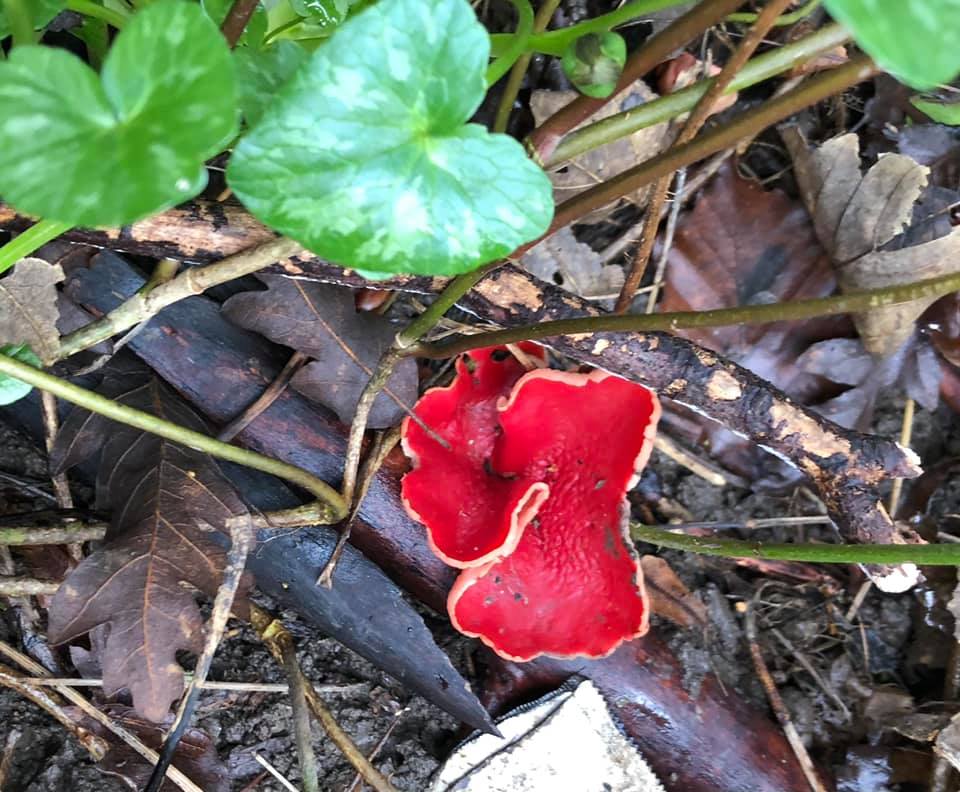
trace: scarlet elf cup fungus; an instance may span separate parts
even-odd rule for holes
[[[475,350],[458,360],[456,377],[449,387],[430,390],[414,408],[417,415],[448,444],[447,448],[408,418],[403,425],[403,442],[414,468],[403,480],[403,500],[410,514],[425,525],[430,545],[444,561],[463,570],[447,598],[451,621],[461,632],[480,638],[503,657],[523,661],[539,655],[601,657],[648,630],[648,609],[640,568],[628,536],[626,494],[649,456],[661,408],[654,392],[602,371],[585,374],[539,369],[528,371],[503,347]]]

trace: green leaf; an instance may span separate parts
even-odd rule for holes
[[[832,16],[850,30],[858,45],[874,59],[880,67],[888,71],[903,82],[920,89],[929,89],[937,84],[950,82],[960,71],[960,2],[956,0],[884,0],[824,0],[824,4]]]
[[[450,275],[467,271],[506,254],[545,231],[552,217],[551,185],[544,172],[528,159],[518,141],[467,122],[483,98],[490,40],[466,0],[383,0],[347,21],[281,91],[256,128],[240,142],[228,167],[228,182],[253,215],[326,259],[372,273],[404,272]]]
[[[30,385],[7,375],[0,373],[0,406],[11,404],[27,395],[33,389]],[[8,345],[0,345],[0,354],[10,357],[39,369],[42,365],[40,360],[27,345]]]
[[[562,67],[567,77],[580,92],[593,98],[606,98],[612,94],[623,70],[627,54],[625,41],[619,34],[612,32],[604,33],[589,33],[579,37],[568,46],[562,57]]]
[[[287,83],[308,58],[308,54],[301,45],[289,40],[281,40],[262,51],[248,48],[237,48],[234,53],[240,108],[247,125],[251,127],[257,124],[267,108],[275,99],[280,88]]]
[[[218,29],[197,6],[178,0],[158,0],[139,12],[117,38],[106,59],[101,77],[75,56],[63,50],[36,46],[17,47],[0,69],[0,194],[22,212],[81,226],[117,226],[130,223],[196,195],[206,185],[205,159],[219,152],[237,131],[235,79],[229,49]]]
[[[960,102],[953,102],[937,101],[916,97],[910,100],[914,106],[929,117],[934,122],[951,126],[960,126]]]
[[[290,4],[296,13],[323,27],[337,27],[345,20],[350,8],[350,0],[290,0]]]
[[[34,29],[39,30],[45,27],[65,6],[65,0],[27,0],[27,5],[31,14]],[[0,1],[0,39],[5,38],[12,33],[3,3]]]

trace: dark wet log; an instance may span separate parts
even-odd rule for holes
[[[593,680],[671,792],[757,791],[800,792],[808,787],[779,728],[765,715],[734,694],[724,693],[712,677],[706,678],[695,695],[684,687],[682,662],[654,635],[650,634],[600,661],[539,660],[523,666],[503,662],[501,683],[496,692],[505,696],[510,677],[547,688],[575,672]],[[131,343],[131,347],[201,411],[217,422],[226,422],[257,396],[279,369],[287,354],[220,318],[213,303],[199,296],[168,308],[152,320]],[[432,607],[441,611],[454,573],[430,554],[420,527],[409,519],[399,502],[399,470],[382,468],[361,510],[362,519],[351,540],[401,585]],[[246,445],[302,466],[334,483],[340,478],[345,427],[289,390],[252,423],[239,438]],[[99,313],[108,310],[140,282],[118,258],[105,254],[92,271],[79,274],[70,289],[75,298]],[[288,602],[296,609],[302,580],[288,591]]]
[[[857,541],[887,543],[905,539],[885,511],[877,487],[891,477],[910,478],[921,472],[916,458],[890,440],[849,431],[790,401],[784,394],[741,367],[687,341],[664,333],[594,333],[550,339],[545,344],[570,357],[630,378],[713,419],[767,449],[811,477],[834,520],[846,536]],[[236,204],[196,201],[123,229],[103,231],[76,229],[67,233],[67,238],[116,250],[156,256],[169,256],[199,263],[215,260],[271,238],[273,233]],[[509,265],[488,276],[457,305],[485,320],[505,326],[525,325],[598,313],[594,305]],[[436,292],[446,279],[403,276],[373,283],[305,252],[268,269],[291,276],[353,286]],[[20,229],[29,221],[0,204],[0,228]]]

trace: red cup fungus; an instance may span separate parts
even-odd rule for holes
[[[426,392],[414,411],[433,435],[408,417],[403,424],[403,445],[414,466],[402,482],[403,501],[410,515],[425,525],[431,548],[444,562],[463,569],[448,597],[448,612],[457,630],[480,639],[505,658],[522,661],[544,654],[563,657],[600,657],[647,631],[649,612],[639,563],[629,538],[626,494],[649,457],[661,408],[654,392],[599,370],[586,374],[526,368],[504,347],[474,350],[458,360],[453,384]],[[543,355],[535,345],[525,344],[522,351],[539,362]]]

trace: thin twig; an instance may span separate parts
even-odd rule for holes
[[[709,467],[664,434],[658,434],[654,442],[655,448],[666,456],[712,485],[719,487],[725,486],[730,483],[725,476],[717,470]]]
[[[22,733],[16,727],[12,727],[8,733],[4,748],[2,760],[0,760],[0,790],[7,789],[6,782],[16,753],[16,746]]]
[[[693,140],[713,111],[715,106],[737,74],[760,44],[782,11],[790,4],[793,0],[770,0],[763,9],[737,49],[697,103],[684,125],[674,145],[679,148]],[[652,252],[660,219],[660,213],[666,199],[671,179],[670,175],[661,178],[656,182],[649,199],[640,246],[615,306],[615,313],[623,313],[630,307],[644,274]]]
[[[377,472],[386,458],[400,440],[400,427],[394,427],[378,434],[373,446],[368,452],[359,475],[357,489],[353,499],[354,503],[351,513],[340,532],[336,545],[318,577],[317,584],[331,589],[333,583],[333,575],[352,532],[353,523],[357,518],[364,499]]]
[[[828,297],[700,311],[672,312],[652,314],[605,315],[540,322],[534,325],[520,325],[506,329],[456,336],[438,343],[420,343],[403,350],[402,354],[430,358],[448,358],[478,348],[567,335],[602,332],[639,332],[660,331],[671,332],[681,329],[764,323],[868,311],[880,307],[940,296],[960,290],[960,274],[951,274],[911,283],[847,293]],[[5,362],[0,357],[0,367]]]
[[[683,200],[687,172],[686,168],[681,168],[676,174],[674,188],[674,193],[671,203],[661,251],[657,262],[652,284],[648,294],[646,309],[646,313],[652,313],[656,306],[659,296],[666,268],[673,242]]]
[[[266,769],[268,773],[284,787],[289,792],[299,792],[299,790],[287,779],[267,760],[258,753],[254,753],[254,757],[257,762]]]
[[[285,391],[291,379],[303,366],[309,358],[301,351],[295,351],[288,360],[284,367],[258,398],[249,405],[218,434],[217,438],[224,442],[230,442],[239,434],[256,418],[272,405],[275,400]]]
[[[58,528],[23,526],[6,526],[0,527],[0,546],[27,546],[54,545],[102,540],[108,527],[107,523],[85,523],[78,520],[73,523],[67,523]]]
[[[234,0],[221,26],[221,30],[231,49],[236,45],[257,8],[259,0]]]
[[[764,688],[771,706],[795,755],[803,773],[811,789],[815,792],[827,792],[826,788],[819,779],[817,772],[784,704],[765,662],[757,638],[755,620],[752,602],[748,602],[745,617],[745,632],[756,673]],[[758,598],[762,593],[764,586],[760,586],[754,599]]]
[[[211,616],[207,623],[207,633],[202,652],[196,664],[193,676],[179,707],[176,718],[163,744],[158,761],[143,792],[158,792],[164,782],[166,771],[173,761],[179,741],[188,728],[198,703],[202,684],[208,674],[217,648],[222,638],[239,589],[249,553],[255,545],[254,532],[249,517],[246,521],[232,521],[230,528],[231,545],[227,553],[221,581],[214,601]]]
[[[300,669],[292,643],[283,642],[282,649],[284,667],[289,681],[295,740],[302,781],[305,792],[319,792],[318,767],[315,753],[312,746],[311,719],[305,691],[305,679]]]
[[[223,459],[281,477],[309,491],[318,499],[314,505],[317,512],[314,523],[334,523],[342,520],[348,510],[346,503],[335,490],[325,482],[299,467],[260,454],[251,450],[227,444],[207,435],[178,425],[151,414],[117,402],[4,355],[0,355],[0,372],[52,393],[74,404],[111,419]],[[166,287],[162,285],[151,294],[156,294]],[[177,284],[181,276],[165,285]]]
[[[402,708],[397,712],[383,735],[379,740],[367,757],[372,764],[399,724],[402,717],[407,711],[407,708]],[[356,792],[359,786],[362,782],[362,776],[358,773],[354,778],[346,792]]]
[[[59,355],[62,359],[95,345],[148,319],[167,306],[182,299],[202,293],[208,288],[251,273],[303,251],[300,243],[284,238],[276,238],[251,249],[230,256],[214,264],[199,268],[189,268],[171,280],[158,286],[145,294],[138,292],[105,316],[62,338]]]
[[[60,586],[60,582],[21,577],[5,577],[0,577],[0,596],[13,597],[19,597],[45,595],[54,595]]]
[[[320,699],[316,691],[297,665],[297,673],[303,678],[304,690],[309,707],[336,746],[368,784],[378,792],[398,792],[395,788],[367,759],[348,735],[342,729]],[[274,618],[265,610],[251,603],[250,608],[251,623],[277,662],[285,665],[284,645],[291,651],[294,645],[292,637],[280,621]]]
[[[98,761],[103,758],[109,747],[105,740],[83,728],[72,718],[65,711],[58,701],[46,691],[22,683],[23,676],[7,666],[0,663],[0,684],[16,692],[40,707],[67,729],[88,752]],[[7,764],[5,755],[3,764]]]
[[[238,682],[213,681],[207,680],[199,684],[200,689],[207,691],[219,691],[249,693],[257,692],[283,694],[289,693],[289,686],[284,683]],[[64,686],[73,688],[84,687],[102,687],[104,681],[98,678],[24,677],[24,684],[41,687]],[[356,683],[344,685],[326,685],[314,686],[318,693],[333,695],[351,695],[368,689],[368,683]],[[186,673],[185,678],[188,683],[192,678],[192,674]]]
[[[87,715],[101,724],[152,765],[158,761],[158,754],[144,744],[134,735],[114,721],[94,706],[75,690],[65,686],[55,688],[60,695],[78,707]],[[0,652],[18,664],[26,671],[35,676],[51,676],[42,666],[4,642],[0,640]],[[176,767],[170,767],[167,771],[167,778],[186,792],[204,792]]]
[[[915,403],[913,399],[907,397],[904,407],[899,444],[905,448],[911,447],[915,407]],[[892,487],[888,503],[888,510],[889,514],[895,517],[898,509],[903,485],[903,479],[898,477],[893,480]]]
[[[550,158],[563,136],[579,125],[677,50],[683,47],[709,27],[715,24],[740,5],[740,0],[708,0],[698,4],[663,30],[652,37],[635,53],[628,59],[614,92],[606,99],[595,99],[583,96],[577,98],[549,118],[530,134],[527,140],[527,147],[537,161],[544,162]]]

